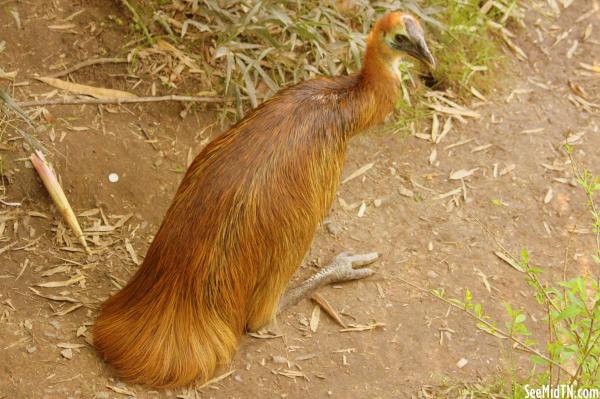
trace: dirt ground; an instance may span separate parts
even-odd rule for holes
[[[397,398],[426,397],[430,385],[494,379],[509,363],[508,345],[478,330],[470,319],[432,298],[400,283],[392,276],[400,276],[429,288],[444,289],[448,296],[462,298],[467,287],[491,316],[505,322],[505,301],[524,308],[536,336],[544,332],[543,309],[537,307],[521,274],[493,254],[499,249],[482,224],[515,255],[526,247],[533,262],[547,269],[547,277],[562,275],[564,249],[569,246],[569,275],[598,272],[591,259],[592,237],[583,192],[572,184],[572,171],[560,146],[567,139],[575,146],[575,157],[594,172],[600,174],[600,75],[582,67],[600,63],[600,12],[590,13],[598,1],[576,0],[557,15],[547,2],[535,2],[527,8],[527,29],[517,30],[515,42],[529,58],[523,61],[507,50],[509,70],[485,102],[475,98],[469,106],[480,118],[453,119],[453,129],[437,144],[426,138],[430,130],[411,138],[373,133],[356,138],[351,145],[344,177],[370,162],[373,168],[342,185],[327,221],[332,223],[320,230],[298,275],[307,277],[341,251],[381,253],[374,278],[322,289],[321,293],[348,323],[363,325],[382,322],[385,326],[356,332],[341,332],[339,326],[322,312],[316,333],[307,326],[315,305],[305,300],[282,315],[274,338],[245,337],[226,378],[204,388],[169,391],[153,391],[119,382],[88,343],[89,330],[101,301],[118,289],[133,272],[149,245],[190,158],[221,130],[210,107],[181,115],[181,103],[117,106],[50,106],[35,120],[48,127],[37,136],[51,150],[51,159],[96,253],[87,257],[69,237],[27,158],[31,152],[9,126],[0,133],[4,202],[22,202],[20,206],[0,205],[0,398],[115,398],[133,395],[142,398],[222,398],[275,397]],[[134,37],[115,20],[128,18],[114,3],[77,0],[25,1],[0,1],[0,42],[6,41],[6,49],[0,53],[0,68],[18,72],[14,86],[0,79],[0,87],[20,101],[61,95],[35,79],[89,58],[125,55],[124,45]],[[149,95],[151,78],[131,75],[122,63],[90,67],[71,74],[74,82]],[[474,169],[463,181],[449,179],[452,172]],[[37,284],[60,281],[62,286],[46,288]],[[118,183],[108,182],[109,173],[118,173]],[[18,10],[21,27],[17,26],[12,10]],[[519,370],[529,370],[527,363],[517,362]],[[577,92],[589,105],[577,104]],[[461,369],[456,364],[463,358],[469,362]],[[448,115],[440,114],[442,125]],[[70,23],[72,28],[55,28]]]

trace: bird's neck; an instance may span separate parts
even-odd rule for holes
[[[397,88],[400,83],[399,65],[401,58],[397,56],[386,55],[380,48],[380,44],[370,41],[367,46],[363,60],[363,66],[360,73],[367,80],[375,84],[387,85],[394,81],[394,87]]]
[[[359,73],[356,87],[357,95],[360,98],[361,110],[357,110],[362,116],[357,126],[355,133],[381,123],[394,109],[394,107],[400,93],[400,76],[394,63],[380,58],[373,54],[367,49],[362,69]]]

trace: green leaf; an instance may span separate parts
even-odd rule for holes
[[[496,206],[507,206],[506,202],[505,204],[501,199],[491,199],[491,203]]]
[[[573,305],[571,305],[561,311],[555,318],[556,322],[557,321],[563,320],[568,318],[572,318],[578,315],[582,312],[583,309]]]
[[[536,364],[545,366],[546,365],[548,364],[548,361],[544,359],[537,355],[532,355],[530,358],[531,361]]]
[[[522,249],[521,254],[521,258],[524,263],[527,264],[529,263],[529,258],[528,251],[526,249]]]

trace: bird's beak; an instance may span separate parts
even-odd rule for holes
[[[407,50],[408,54],[425,63],[432,69],[435,69],[436,65],[435,60],[428,47],[422,31],[411,32],[409,31],[409,39],[411,40],[413,47]]]

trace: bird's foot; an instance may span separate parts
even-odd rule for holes
[[[280,312],[284,309],[295,304],[304,297],[308,296],[316,290],[324,285],[343,282],[365,278],[370,276],[376,273],[372,269],[362,267],[372,263],[379,257],[378,253],[374,252],[366,254],[352,255],[344,252],[336,256],[330,264],[320,270],[315,274],[297,287],[289,288],[287,290],[281,299],[278,312]]]
[[[334,258],[332,262],[324,268],[318,273],[328,280],[328,283],[337,283],[361,279],[372,275],[376,272],[372,269],[363,267],[375,262],[379,258],[379,254],[375,252],[364,254],[351,255],[346,252],[342,252]]]

